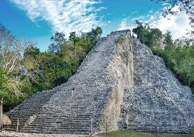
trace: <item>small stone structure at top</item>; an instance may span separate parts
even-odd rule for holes
[[[153,55],[152,51],[145,45],[140,43],[140,41],[132,34],[130,30],[126,30],[122,31],[117,31],[113,32],[105,38],[101,38],[97,44],[86,57],[75,75],[70,78],[67,82],[51,90],[37,93],[7,113],[12,121],[12,125],[4,128],[7,130],[15,130],[17,123],[19,123],[18,128],[19,132],[59,134],[87,134],[118,130],[130,130],[151,132],[172,133],[190,133],[189,127],[194,127],[194,105],[192,101],[192,94],[190,88],[186,86],[182,86],[173,73],[165,66],[164,62],[160,57]]]

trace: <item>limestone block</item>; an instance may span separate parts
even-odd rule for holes
[[[7,115],[3,114],[3,125],[11,125],[11,121],[9,117]]]

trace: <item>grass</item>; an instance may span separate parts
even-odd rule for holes
[[[194,128],[192,128],[190,129],[192,134],[194,134]]]
[[[104,133],[98,134],[97,137],[194,137],[194,135],[188,134],[159,134],[155,135],[157,134],[145,133],[141,132],[127,131],[113,131],[115,132],[106,133],[108,134]]]

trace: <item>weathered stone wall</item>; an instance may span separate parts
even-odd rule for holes
[[[190,133],[188,126],[194,126],[194,105],[191,98],[192,96],[191,90],[186,86],[182,86],[175,76],[173,75],[171,71],[167,69],[162,59],[157,56],[154,56],[150,49],[146,46],[140,43],[138,40],[134,39],[133,50],[134,48],[134,68],[133,75],[134,83],[133,87],[129,87],[125,89],[122,107],[121,108],[121,118],[118,124],[119,124],[121,130],[126,130],[149,131],[156,132],[157,129],[158,132],[173,133]]]
[[[17,119],[19,118],[21,122],[19,130],[21,132],[41,133],[68,134],[87,134],[107,131],[106,130],[106,125],[108,131],[119,130],[127,130],[150,131],[155,132],[158,126],[161,132],[180,133],[189,133],[188,126],[194,126],[194,106],[191,97],[191,92],[189,88],[181,85],[174,75],[166,67],[162,59],[153,55],[150,49],[146,46],[142,44],[134,37],[130,36],[131,32],[129,30],[113,32],[105,38],[102,38],[87,56],[79,68],[76,74],[70,78],[67,82],[51,90],[38,93],[33,96],[9,112],[7,114],[15,124]],[[75,90],[72,97],[72,89],[75,88]]]
[[[113,53],[111,56],[110,62],[106,70],[107,70],[107,74],[109,74],[109,79],[108,79],[112,84],[112,88],[110,93],[108,97],[107,98],[106,103],[104,107],[99,126],[97,131],[95,132],[104,132],[107,130],[108,132],[116,130],[118,130],[118,127],[117,122],[119,118],[120,114],[120,108],[122,101],[123,97],[124,89],[133,85],[133,79],[132,75],[133,69],[133,48],[130,40],[129,35],[124,36],[120,38],[120,35],[115,37],[114,33],[110,33],[112,34],[106,39],[108,39],[107,43],[111,44],[111,45],[114,49]]]

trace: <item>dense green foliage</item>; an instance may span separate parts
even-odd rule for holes
[[[162,57],[165,63],[176,75],[183,85],[187,85],[191,87],[192,89],[193,94],[194,92],[194,49],[193,40],[179,40],[173,41],[170,32],[165,33],[167,34],[162,34],[162,33],[159,29],[153,28],[148,27],[150,26],[144,25],[144,26],[140,23],[138,23],[138,26],[132,30],[138,35],[138,37],[141,42],[145,44],[151,48],[154,54],[159,56]]]
[[[48,52],[40,52],[40,50],[34,46],[33,42],[25,42],[19,41],[12,35],[10,31],[7,31],[3,25],[0,25],[0,98],[3,98],[4,102],[4,111],[8,111],[13,107],[20,103],[25,99],[31,96],[35,93],[43,90],[47,90],[57,86],[65,82],[75,73],[85,57],[90,50],[96,45],[98,37],[101,35],[102,31],[100,27],[91,30],[91,32],[83,33],[79,36],[74,32],[71,33],[68,40],[65,39],[65,34],[56,32],[55,35],[51,37],[52,43],[49,47]],[[24,49],[18,51],[17,49]],[[16,46],[18,48],[12,48]]]

